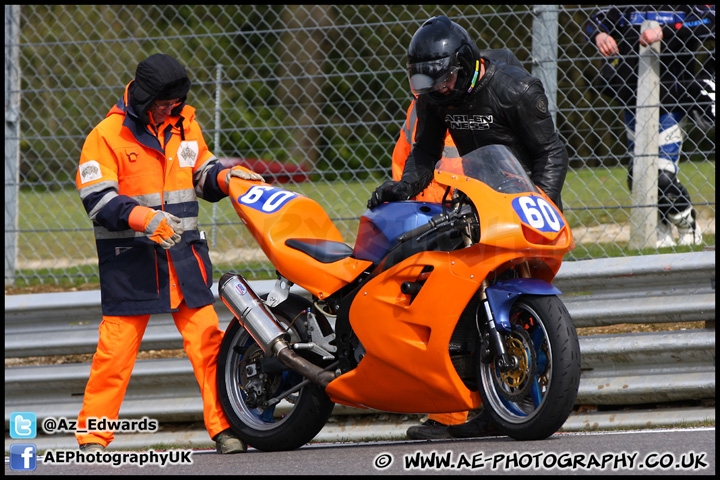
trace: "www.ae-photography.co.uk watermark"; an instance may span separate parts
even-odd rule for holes
[[[436,451],[426,452],[419,451],[412,454],[403,455],[401,468],[406,471],[442,471],[487,470],[495,471],[562,470],[579,472],[644,470],[649,471],[675,470],[698,471],[708,469],[707,453],[690,451],[680,454],[651,452],[642,456],[637,452],[577,453],[567,452],[560,453],[550,452],[504,452],[489,454],[483,452],[467,453],[458,453],[451,451],[441,453]],[[373,464],[377,470],[385,470],[391,467],[395,459],[391,453],[381,453],[375,457]]]

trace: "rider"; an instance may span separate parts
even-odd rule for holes
[[[417,195],[432,181],[434,164],[441,158],[447,131],[452,137],[461,156],[482,146],[494,144],[504,144],[519,158],[534,183],[546,193],[558,208],[562,209],[561,192],[569,162],[567,152],[557,133],[548,108],[548,101],[541,81],[513,62],[499,60],[479,49],[463,28],[445,16],[437,16],[426,21],[415,33],[409,45],[407,70],[412,91],[416,98],[417,120],[415,142],[400,179],[387,181],[375,190],[368,202],[368,208],[374,208],[385,202],[409,200]],[[472,420],[462,425],[451,425],[446,429],[453,437],[471,437],[491,434],[493,427],[484,410]]]
[[[493,144],[504,144],[520,159],[534,182],[561,208],[561,191],[568,168],[568,155],[556,132],[542,83],[519,67],[481,56],[481,52],[464,29],[443,15],[428,20],[416,32],[409,45],[407,67],[411,88],[417,99],[417,127],[416,142],[399,181],[387,181],[374,191],[368,203],[370,209],[384,202],[406,200],[415,196],[429,184],[433,176],[433,166],[441,158],[445,135],[449,130],[461,155],[465,154],[481,146]]]

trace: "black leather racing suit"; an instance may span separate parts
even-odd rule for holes
[[[517,65],[511,65],[482,56],[486,71],[474,89],[454,105],[445,106],[437,105],[425,94],[419,96],[416,104],[417,112],[416,143],[412,153],[408,158],[401,180],[411,185],[414,196],[427,186],[432,179],[434,166],[441,157],[445,137],[448,129],[461,156],[481,147],[492,144],[506,145],[520,160],[534,183],[539,187],[562,209],[561,192],[568,168],[568,154],[556,131],[548,109],[548,102],[541,81]]]

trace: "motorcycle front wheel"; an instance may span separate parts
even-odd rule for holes
[[[509,353],[513,358],[513,367],[509,369],[498,368],[498,359],[485,363],[479,360],[478,376],[480,391],[484,406],[502,432],[517,440],[537,440],[546,438],[554,433],[564,424],[573,408],[578,393],[581,365],[579,344],[576,331],[569,313],[561,300],[556,296],[521,295],[513,305],[510,311],[511,332],[502,332]]]
[[[298,389],[298,385],[306,379],[302,375],[286,368],[276,358],[268,359],[260,347],[237,319],[233,319],[225,332],[218,358],[217,377],[220,402],[233,431],[250,446],[263,451],[280,451],[296,449],[312,440],[323,428],[335,405],[320,387],[312,383],[307,383]],[[289,330],[292,342],[308,341],[304,326],[304,306],[301,299],[291,298],[271,310],[278,321]]]

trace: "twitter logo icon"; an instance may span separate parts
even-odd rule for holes
[[[37,433],[37,421],[36,414],[32,412],[13,412],[10,416],[9,429],[11,438],[18,439],[31,439],[36,437]]]

